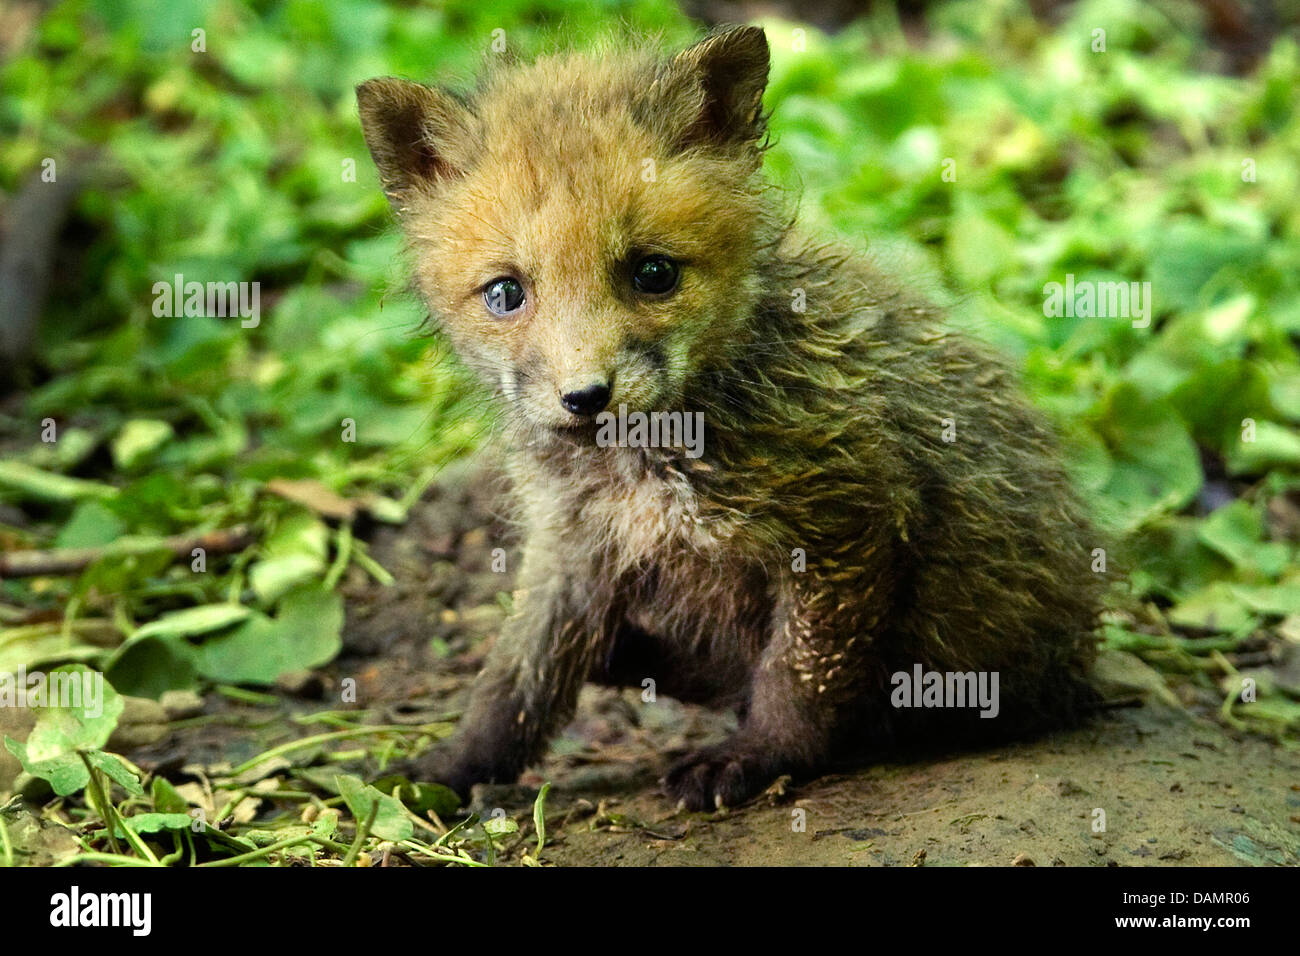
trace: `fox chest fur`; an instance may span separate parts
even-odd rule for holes
[[[656,633],[703,669],[714,656],[728,656],[743,667],[765,640],[763,624],[771,608],[770,577],[762,559],[764,551],[752,535],[754,527],[725,512],[710,499],[708,489],[698,487],[683,462],[635,448],[611,448],[592,461],[583,452],[522,458],[511,470],[525,528],[556,528],[557,549],[551,557],[556,566],[592,566],[595,574],[618,589],[624,620],[647,634]]]

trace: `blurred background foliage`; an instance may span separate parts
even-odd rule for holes
[[[486,426],[479,403],[441,344],[421,332],[422,309],[406,292],[401,246],[359,132],[353,86],[389,73],[431,82],[472,76],[499,29],[510,47],[527,52],[624,28],[660,33],[669,47],[691,42],[702,26],[670,2],[318,3],[313,0],[69,0],[9,7],[0,76],[0,187],[14,197],[50,157],[61,175],[85,175],[60,244],[33,354],[0,388],[0,553],[98,548],[78,573],[15,576],[0,582],[0,671],[73,661],[104,668],[120,692],[149,695],[208,682],[271,684],[279,672],[322,664],[337,652],[344,611],[335,586],[349,565],[386,580],[366,551],[361,521],[400,522],[444,464],[472,450]],[[1110,643],[1235,695],[1239,661],[1272,659],[1300,641],[1300,360],[1300,118],[1300,51],[1285,23],[1243,55],[1217,46],[1209,3],[1091,0],[1034,11],[1019,1],[928,4],[921,14],[880,3],[830,30],[766,15],[773,52],[771,174],[799,195],[805,226],[874,250],[950,304],[955,317],[1014,356],[1036,401],[1057,419],[1086,496],[1125,543],[1133,601],[1106,626]],[[1148,329],[1123,319],[1045,317],[1044,284],[1077,281],[1150,282],[1155,309]],[[192,281],[260,282],[261,321],[153,315],[153,285],[179,274]],[[1300,726],[1294,667],[1242,717],[1264,731]],[[163,539],[239,527],[248,530],[247,546],[210,556],[201,575]],[[356,422],[356,442],[339,440],[343,419]],[[58,441],[41,441],[46,418],[54,420]],[[11,221],[2,242],[25,242]]]

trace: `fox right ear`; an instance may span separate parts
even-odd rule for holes
[[[384,189],[395,210],[400,212],[415,191],[428,189],[458,173],[457,146],[470,138],[470,120],[467,108],[450,93],[398,78],[376,78],[362,83],[356,90],[364,138],[379,172]]]
[[[697,113],[684,137],[686,142],[754,142],[763,139],[766,128],[762,107],[762,97],[768,78],[770,57],[767,39],[763,30],[752,25],[720,30],[674,57],[673,66],[677,72],[690,78],[697,87],[701,100],[696,103]]]

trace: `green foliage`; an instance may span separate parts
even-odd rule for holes
[[[3,742],[28,774],[48,781],[56,794],[67,795],[85,788],[89,782],[91,767],[97,768],[125,787],[138,792],[139,781],[116,757],[98,751],[107,743],[124,705],[120,696],[98,673],[82,665],[72,665],[51,670],[41,684],[29,691],[24,706],[36,708],[39,715],[25,742],[20,742],[6,736]],[[5,706],[16,706],[11,699]]]

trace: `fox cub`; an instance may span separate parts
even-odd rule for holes
[[[995,356],[944,327],[933,310],[863,258],[800,238],[779,193],[761,177],[769,53],[763,30],[748,26],[717,33],[670,58],[636,45],[597,55],[568,54],[494,65],[468,94],[382,77],[357,88],[365,139],[414,257],[416,284],[438,326],[498,402],[505,462],[525,538],[515,611],[493,645],[456,733],[421,770],[465,795],[474,782],[512,782],[570,717],[583,681],[638,687],[737,711],[740,726],[727,741],[677,760],[662,781],[671,798],[693,810],[740,803],[783,774],[802,775],[908,741],[945,745],[1062,725],[1086,709],[1101,585],[1090,567],[1096,540],[1070,490],[1054,440]],[[610,414],[631,420],[637,413],[703,422],[703,442],[631,440],[645,430],[609,428]],[[976,683],[996,699],[973,708]]]

